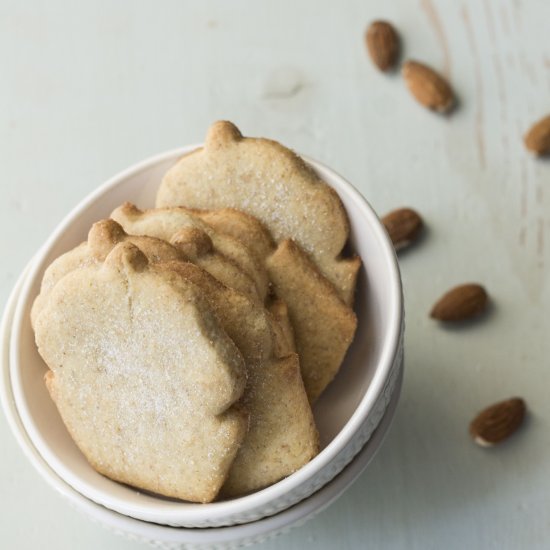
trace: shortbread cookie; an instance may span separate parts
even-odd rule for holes
[[[341,254],[349,235],[349,224],[342,203],[334,190],[330,187],[297,155],[277,142],[260,138],[245,138],[231,122],[221,121],[211,125],[204,147],[185,155],[164,176],[157,195],[157,207],[180,206],[202,209],[235,208],[257,217],[268,228],[276,243],[290,237],[311,257],[323,275],[332,282],[345,302],[351,305],[360,262],[358,258],[342,259]]]
[[[157,270],[170,270],[178,273],[187,285],[192,284],[209,304],[215,316],[242,353],[249,377],[243,402],[251,417],[249,430],[230,472],[224,496],[236,496],[269,485],[290,474],[307,462],[318,452],[318,436],[301,378],[298,357],[292,353],[292,336],[285,305],[279,301],[271,306],[275,316],[270,315],[258,301],[222,284],[198,266],[182,261],[183,257],[170,245],[162,240],[145,236],[136,237],[127,235],[115,220],[104,220],[94,225],[89,234],[87,243],[59,258],[48,271],[44,286],[48,288],[48,292],[43,291],[37,302],[45,303],[54,285],[71,271],[100,263],[120,241],[140,242],[153,262],[158,261]],[[185,251],[198,250],[204,245],[204,234],[199,230],[182,229],[174,237],[175,244]],[[274,404],[269,396],[271,383],[276,389],[278,397]],[[35,306],[32,313],[42,310],[43,306]]]
[[[46,269],[41,285],[40,293],[33,305],[31,313],[31,321],[34,327],[34,320],[40,309],[45,298],[58,281],[66,274],[78,268],[104,261],[115,245],[121,242],[130,242],[139,247],[149,260],[154,263],[165,261],[184,259],[183,253],[164,241],[144,236],[137,236],[127,235],[119,224],[112,220],[102,220],[95,223],[89,231],[87,241],[59,257]]]
[[[196,287],[174,271],[163,270],[151,264],[135,246],[127,242],[116,245],[104,261],[76,269],[62,277],[52,288],[35,320],[35,334],[39,351],[51,370],[45,377],[48,389],[73,439],[94,468],[114,480],[163,495],[198,502],[210,502],[215,498],[227,475],[247,428],[247,416],[232,405],[241,397],[245,383],[244,363],[241,354],[218,322],[207,302],[197,291]]]
[[[235,497],[267,486],[291,474],[312,459],[319,451],[319,440],[312,413],[301,377],[298,357],[294,352],[284,357],[278,354],[286,351],[290,345],[288,334],[281,334],[265,309],[242,294],[225,286],[195,265],[183,262],[171,262],[160,266],[172,270],[197,285],[217,315],[222,326],[242,353],[247,367],[248,377],[247,385],[242,401],[244,407],[251,414],[248,433],[236,457],[222,490],[222,496]],[[284,317],[283,304],[277,304],[278,314]]]
[[[310,401],[314,402],[337,373],[342,363],[346,352],[353,339],[357,323],[355,314],[335,293],[330,283],[318,271],[313,263],[292,240],[286,240],[281,243],[275,252],[267,260],[267,267],[276,295],[282,297],[287,305],[291,322],[294,329],[296,348],[299,354],[303,380]]]
[[[135,235],[145,235],[171,241],[176,233],[188,232],[184,239],[190,242],[198,242],[191,234],[195,231],[199,237],[200,247],[196,254],[192,249],[185,251],[191,261],[203,268],[225,284],[251,295],[250,289],[246,287],[244,279],[246,277],[249,287],[251,279],[260,300],[264,302],[268,289],[268,278],[263,264],[259,263],[242,243],[228,234],[216,231],[213,226],[203,222],[194,212],[183,207],[156,209],[142,211],[129,202],[112,211],[111,217],[122,225],[127,233]]]
[[[288,240],[281,242],[275,251],[267,237],[269,233],[259,222],[250,216],[231,209],[224,209],[219,211],[204,211],[198,214],[207,222],[216,224],[217,230],[231,232],[232,236],[248,241],[253,249],[256,243],[264,243],[255,249],[258,256],[264,254],[263,259],[273,284],[276,296],[282,300],[272,311],[279,320],[279,325],[285,332],[290,350],[295,340],[300,359],[303,380],[310,400],[314,402],[338,372],[348,347],[352,340],[356,329],[356,317],[352,309],[341,300],[333,286],[321,273],[299,246]],[[284,321],[289,312],[294,331]]]

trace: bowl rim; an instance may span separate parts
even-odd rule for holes
[[[10,376],[8,351],[14,311],[23,281],[29,270],[27,266],[22,272],[7,301],[0,327],[0,401],[14,437],[24,454],[44,481],[79,511],[106,528],[127,536],[137,536],[144,542],[177,542],[185,544],[217,544],[259,542],[303,524],[327,508],[341,496],[363,472],[377,454],[390,430],[397,410],[403,377],[402,367],[386,413],[371,437],[354,459],[337,476],[318,491],[300,503],[275,515],[249,523],[215,528],[180,528],[144,522],[109,509],[94,502],[77,491],[55,472],[35,447],[24,427],[15,404]]]
[[[401,329],[403,318],[403,304],[400,274],[394,248],[376,213],[359,191],[339,174],[325,165],[305,155],[300,155],[321,177],[331,188],[333,181],[338,182],[335,190],[340,196],[344,194],[360,208],[362,216],[366,217],[372,230],[384,253],[383,260],[389,292],[387,308],[389,312],[388,330],[383,341],[379,360],[369,386],[355,410],[342,429],[322,451],[308,463],[289,476],[270,486],[250,494],[230,500],[192,506],[180,507],[175,502],[159,500],[153,508],[125,500],[122,508],[130,515],[137,514],[143,516],[143,511],[149,517],[161,522],[173,523],[178,521],[197,522],[236,515],[264,506],[305,483],[320,470],[329,464],[350,441],[366,419],[384,388],[400,346]],[[17,359],[20,343],[18,338],[24,322],[25,304],[33,284],[49,252],[70,224],[80,216],[82,212],[123,181],[155,165],[171,160],[175,162],[183,155],[199,148],[203,144],[195,144],[174,149],[152,156],[121,171],[83,198],[59,223],[38,251],[29,268],[29,272],[23,284],[14,315],[10,351],[11,367],[16,374],[20,366]],[[113,497],[87,483],[90,489],[88,497],[106,506],[112,507]],[[19,407],[20,415],[31,438],[34,432],[33,422],[25,421],[25,411]],[[21,386],[12,382],[16,402],[21,403],[24,399]]]

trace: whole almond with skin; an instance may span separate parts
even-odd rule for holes
[[[470,424],[469,431],[475,442],[482,446],[487,447],[495,445],[503,441],[516,432],[523,422],[526,412],[526,406],[524,400],[516,397],[495,404],[483,410],[474,418]]]
[[[403,65],[402,74],[409,90],[418,102],[428,108],[442,113],[450,110],[454,103],[454,94],[452,88],[444,78],[431,68],[424,64],[414,61],[408,61]]]
[[[537,155],[546,155],[550,154],[550,115],[536,122],[527,133],[524,138],[524,142],[527,149]]]
[[[436,302],[431,311],[430,316],[435,319],[448,322],[465,320],[479,315],[486,309],[488,302],[488,296],[486,290],[479,284],[470,283],[455,287],[447,292]]]
[[[397,32],[391,24],[385,21],[374,21],[369,26],[365,35],[365,40],[368,51],[372,61],[381,71],[385,72],[394,68],[399,54],[399,38]]]
[[[396,250],[401,249],[409,245],[417,239],[423,228],[423,220],[417,212],[409,208],[400,208],[389,213],[383,217],[381,221],[385,227]]]

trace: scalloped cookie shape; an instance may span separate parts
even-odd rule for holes
[[[329,186],[296,154],[275,141],[261,138],[245,138],[232,122],[220,121],[213,124],[208,131],[204,147],[182,157],[164,176],[156,198],[156,207],[177,206],[204,209],[235,208],[256,217],[265,225],[277,242],[291,238],[312,258],[323,275],[334,284],[340,296],[349,306],[352,302],[360,260],[356,258],[344,259],[341,254],[349,235],[349,223],[343,206],[336,192]]]
[[[35,334],[39,352],[50,369],[45,378],[48,389],[70,434],[91,465],[100,473],[114,480],[163,495],[196,502],[211,502],[218,494],[247,430],[247,415],[233,405],[241,396],[246,383],[243,358],[195,287],[174,272],[161,270],[150,264],[144,254],[131,243],[119,243],[107,256],[104,263],[85,266],[68,273],[52,288],[35,320]]]

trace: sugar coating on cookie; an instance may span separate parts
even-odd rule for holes
[[[52,288],[35,320],[35,335],[39,351],[50,369],[46,377],[47,386],[73,439],[94,468],[112,479],[167,496],[198,502],[210,502],[215,498],[225,480],[247,429],[247,415],[233,405],[242,395],[246,381],[244,361],[238,349],[222,328],[207,302],[193,285],[174,272],[156,268],[132,243],[116,244],[103,263],[91,264],[67,273]]]
[[[291,474],[308,462],[319,452],[319,437],[301,376],[298,355],[288,351],[291,344],[289,335],[278,328],[278,323],[265,308],[232,288],[227,287],[193,264],[182,262],[170,262],[159,266],[165,269],[172,270],[197,286],[219,319],[221,325],[242,353],[247,368],[248,380],[241,402],[250,415],[249,429],[231,468],[221,493],[221,497],[236,497],[268,486]],[[285,315],[283,304],[279,303],[275,308],[278,315]]]
[[[204,147],[183,156],[165,175],[157,194],[157,207],[182,205],[200,209],[235,208],[256,217],[267,226],[276,242],[290,237],[312,258],[322,274],[334,284],[343,300],[350,305],[352,301],[356,277],[360,262],[357,258],[344,260],[340,257],[349,235],[349,223],[343,206],[336,192],[329,186],[296,154],[277,142],[261,138],[245,138],[231,122],[220,121],[213,124],[208,132]]]

